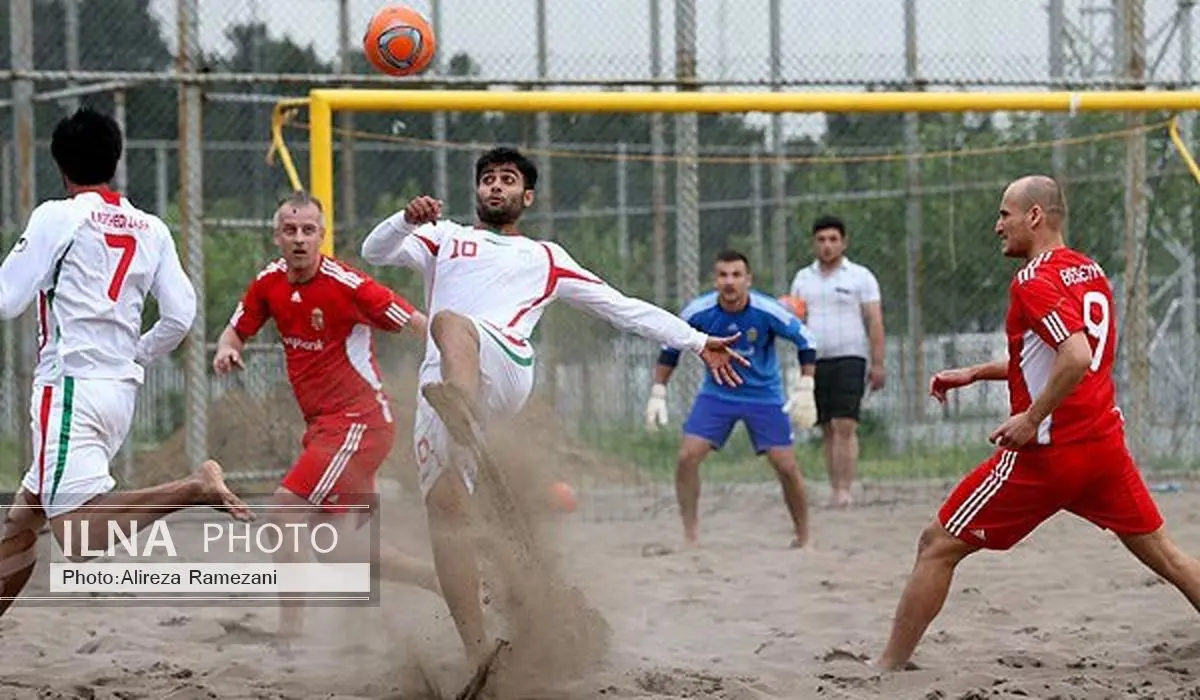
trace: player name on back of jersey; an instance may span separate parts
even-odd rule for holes
[[[1060,277],[1064,285],[1069,286],[1087,283],[1097,279],[1101,279],[1105,278],[1105,273],[1098,263],[1092,262],[1087,264],[1071,267],[1064,268],[1059,271]]]
[[[115,229],[145,231],[150,229],[150,222],[146,219],[124,211],[116,211],[101,209],[95,209],[90,212],[90,217],[93,223],[108,229]]]

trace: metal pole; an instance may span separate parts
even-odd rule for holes
[[[1126,125],[1131,131],[1126,141],[1124,210],[1125,214],[1125,267],[1126,327],[1122,350],[1127,367],[1129,407],[1126,417],[1131,451],[1136,459],[1142,460],[1147,457],[1147,431],[1151,428],[1147,410],[1149,405],[1148,310],[1147,224],[1148,220],[1146,182],[1146,151],[1145,134],[1139,130],[1145,124],[1145,114],[1141,112],[1127,112]],[[1121,7],[1122,36],[1120,57],[1123,74],[1132,81],[1144,78],[1145,57],[1144,13],[1142,0],[1124,0]]]
[[[676,190],[676,297],[681,306],[699,292],[700,225],[699,206],[698,141],[698,115],[694,112],[678,113],[675,118]],[[675,0],[675,39],[676,53],[675,74],[681,90],[694,90],[696,79],[696,0]],[[682,367],[684,381],[677,384],[683,390],[674,392],[677,397],[689,397],[699,383],[699,368],[696,363],[688,363]]]
[[[650,135],[652,158],[652,260],[653,298],[656,304],[663,306],[668,305],[668,289],[666,259],[667,255],[667,210],[665,151],[665,117],[660,111],[650,114]],[[650,0],[650,56],[651,78],[656,80],[662,77],[661,43],[661,13],[660,0]]]
[[[543,222],[542,227],[543,235],[547,238],[555,238],[553,218],[554,211],[552,161],[549,155],[543,155],[539,164],[538,197],[538,208],[541,213]],[[535,0],[537,45],[536,50],[537,72],[539,79],[546,79],[549,73],[548,66],[548,33],[546,0]],[[548,154],[552,146],[551,113],[541,112],[536,115],[536,136],[539,148],[544,154]]]
[[[677,299],[683,304],[699,291],[699,255],[698,134],[698,120],[696,112],[676,114],[676,199],[677,203],[676,228]],[[696,25],[695,0],[676,0],[675,7],[676,63],[676,76],[683,90],[693,90],[696,79]]]
[[[909,112],[904,114],[904,137],[907,156],[906,161],[906,259],[907,326],[911,345],[912,369],[908,382],[910,422],[921,421],[924,415],[921,389],[924,381],[923,329],[921,299],[921,267],[922,211],[919,118],[917,113]],[[906,75],[913,90],[919,83],[916,0],[905,0],[905,37]]]
[[[155,148],[156,214],[161,218],[166,218],[169,206],[169,186],[168,153],[166,146],[159,146]]]
[[[126,95],[125,90],[117,90],[113,92],[114,118],[126,142],[129,138],[127,128]],[[126,192],[128,185],[128,162],[129,152],[127,147],[118,162],[114,178],[114,187],[119,192]]]
[[[752,149],[752,161],[750,165],[751,215],[751,261],[755,270],[761,270],[764,263],[764,243],[762,155],[760,144],[753,144]]]
[[[79,16],[79,0],[62,0],[64,13],[64,33],[65,67],[67,71],[78,71],[80,67],[79,62],[79,37],[80,33]],[[80,101],[76,96],[64,101],[65,106],[69,112],[73,112],[79,108]],[[75,81],[67,81],[67,87],[75,87]]]
[[[1065,77],[1065,53],[1066,25],[1064,7],[1064,0],[1049,0],[1048,12],[1049,16],[1049,70],[1050,76],[1055,85],[1054,89],[1063,89],[1063,81]],[[1056,112],[1050,117],[1055,142],[1051,151],[1052,174],[1065,190],[1067,174],[1067,154],[1066,147],[1062,142],[1067,136],[1067,116]]]
[[[208,383],[207,375],[203,233],[203,192],[202,91],[199,86],[189,85],[180,87],[179,159],[180,177],[179,208],[186,269],[197,295],[197,313],[186,343],[185,376],[186,414],[187,421],[185,443],[186,458],[190,466],[195,467],[206,458],[208,452],[207,435]],[[177,11],[179,46],[177,61],[179,71],[188,72],[199,68],[199,0],[178,0]]]
[[[356,159],[355,117],[353,111],[345,110],[339,116],[344,131],[340,139],[341,161],[339,165],[341,180],[341,201],[339,205],[345,227],[354,228],[357,224]],[[342,74],[351,74],[351,31],[349,0],[339,0],[338,17],[338,72]]]
[[[1181,327],[1183,355],[1186,360],[1186,384],[1189,388],[1185,420],[1187,425],[1194,426],[1196,422],[1197,404],[1197,303],[1196,244],[1193,223],[1193,209],[1189,200],[1185,198],[1178,216],[1180,226],[1178,238],[1184,242],[1189,258],[1184,265],[1180,288],[1181,308]],[[1192,25],[1195,0],[1178,0],[1179,24],[1180,84],[1190,84],[1192,80]],[[1191,112],[1184,112],[1179,115],[1180,136],[1190,148],[1193,143],[1193,116]],[[1194,442],[1189,439],[1184,451],[1189,457],[1194,455]]]
[[[2,376],[0,382],[4,392],[3,436],[8,439],[15,438],[20,431],[16,423],[24,411],[24,407],[14,404],[20,394],[16,387],[17,346],[12,323],[0,324],[3,346],[3,357]],[[4,234],[2,244],[5,252],[10,250],[18,235],[17,227],[13,215],[13,142],[6,140],[0,153],[0,215]]]
[[[447,143],[448,139],[448,118],[446,112],[438,111],[433,114],[433,137],[435,141],[434,152],[434,195],[444,201],[449,201],[450,195],[448,153]],[[442,4],[440,0],[431,0],[431,21],[435,34],[444,41],[443,31],[444,27],[441,11]],[[434,71],[440,75],[444,74],[446,67],[441,58],[441,51],[434,59]]]
[[[628,204],[628,146],[624,141],[617,143],[616,180],[616,195],[618,242],[618,251],[622,266],[622,279],[627,273],[630,254],[630,238]]]
[[[772,179],[771,238],[772,286],[777,293],[787,293],[789,285],[787,246],[788,209],[786,202],[786,148],[783,126],[783,114],[773,113],[770,120],[772,146],[775,156],[771,170]],[[769,0],[769,66],[772,91],[779,91],[782,78],[781,0]]]
[[[31,80],[19,79],[12,83],[13,114],[13,136],[15,144],[17,192],[16,201],[17,226],[24,228],[35,206],[36,186],[34,115],[33,102],[34,86]],[[34,61],[33,42],[34,29],[32,0],[9,0],[10,36],[10,61],[15,70],[32,70]],[[33,340],[36,335],[32,312],[26,312],[17,320],[16,339],[18,360],[16,366],[17,405],[22,412],[30,405],[33,359]],[[30,464],[32,459],[32,432],[29,420],[18,420],[19,434],[20,464]]]

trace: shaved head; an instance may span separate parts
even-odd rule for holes
[[[1044,212],[1050,226],[1060,229],[1067,216],[1067,207],[1064,194],[1060,185],[1054,178],[1042,175],[1031,175],[1019,179],[1011,183],[1007,191],[1013,202],[1021,207],[1022,211],[1027,211],[1036,205]]]
[[[1004,191],[995,230],[1002,240],[1003,253],[1007,256],[1027,259],[1051,248],[1063,245],[1064,228],[1067,217],[1067,206],[1062,188],[1054,178],[1042,175],[1030,175],[1014,180]]]

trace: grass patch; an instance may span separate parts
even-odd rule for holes
[[[26,465],[21,462],[21,451],[16,440],[0,440],[0,491],[8,493],[16,492],[24,475]]]
[[[925,449],[916,446],[902,453],[893,452],[880,435],[865,423],[860,427],[859,479],[871,481],[941,478],[956,479],[966,473],[990,453],[988,446],[978,446]],[[580,437],[592,448],[639,467],[655,479],[673,480],[680,434],[677,428],[650,434],[639,427],[627,429],[596,430]],[[755,456],[747,433],[740,424],[722,450],[711,453],[701,468],[705,480],[719,482],[749,482],[775,479],[764,457]],[[823,481],[827,478],[825,461],[819,437],[809,440],[800,435],[794,450],[805,479]]]

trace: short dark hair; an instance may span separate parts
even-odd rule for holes
[[[838,217],[831,215],[821,215],[813,223],[811,232],[814,236],[818,231],[829,228],[833,228],[839,231],[840,235],[844,238],[846,234],[844,222]]]
[[[52,134],[51,147],[52,157],[66,179],[78,186],[94,186],[109,183],[114,177],[123,149],[123,142],[121,130],[113,118],[87,107],[83,107],[59,121]]]
[[[749,260],[745,255],[738,251],[733,249],[726,249],[719,253],[716,258],[716,262],[742,262],[749,272],[751,267]]]
[[[478,184],[487,168],[499,165],[512,165],[516,167],[523,177],[525,190],[535,190],[538,177],[538,172],[535,164],[517,149],[509,147],[495,147],[481,155],[477,160],[475,166],[475,182]]]

